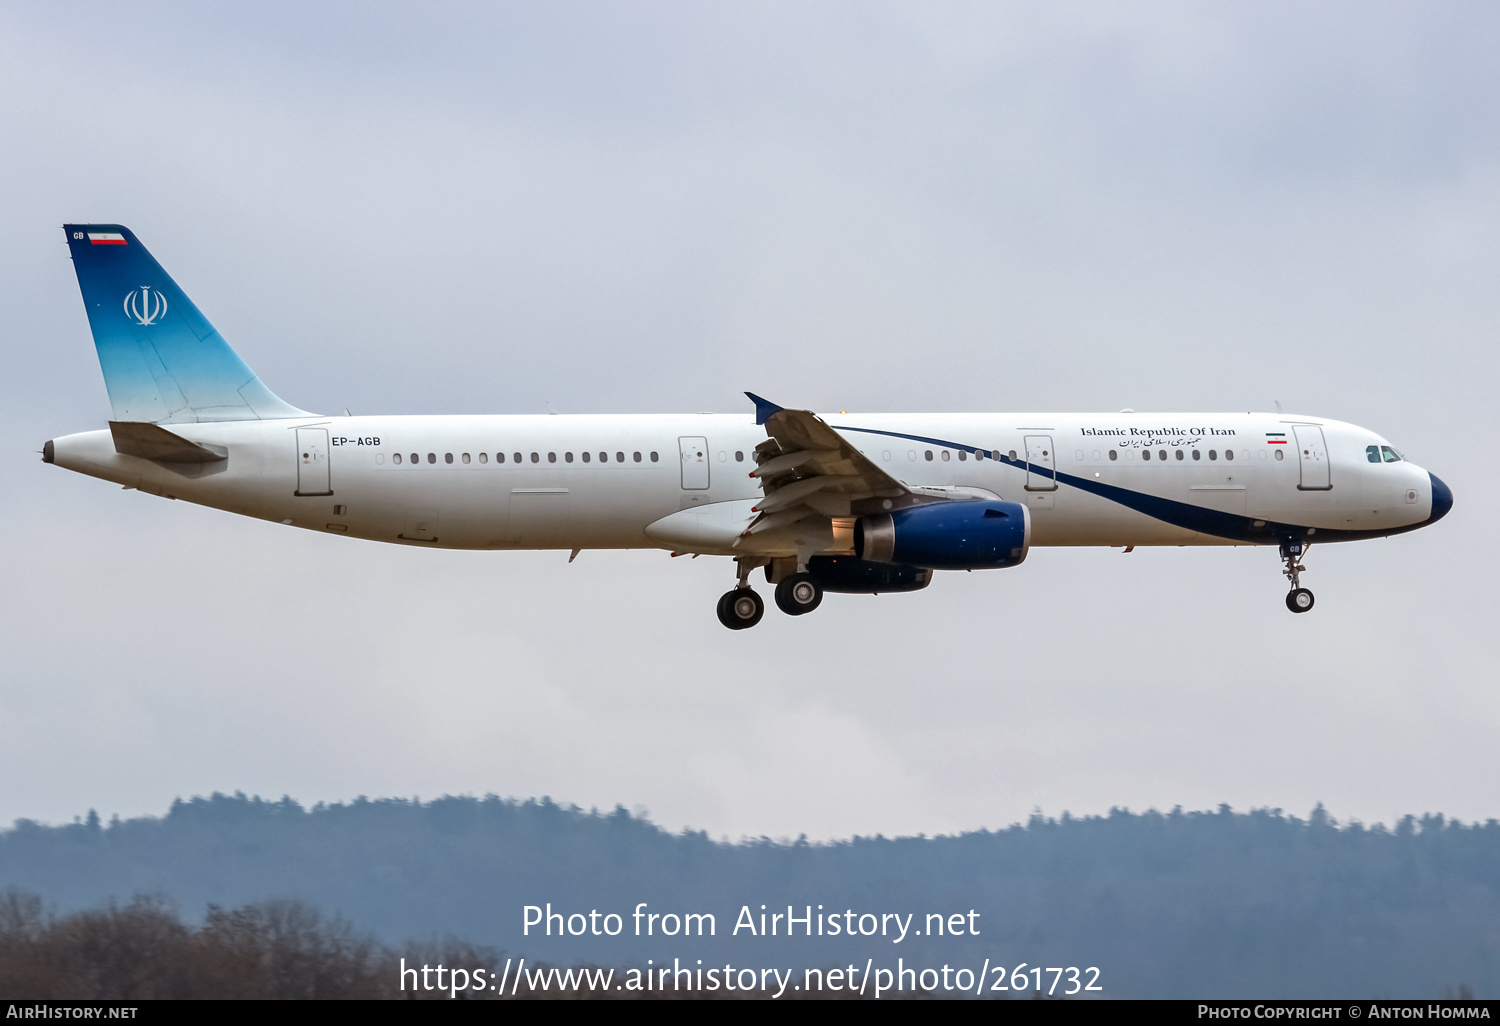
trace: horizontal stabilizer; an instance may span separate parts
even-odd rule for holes
[[[195,443],[153,423],[111,421],[109,424],[117,453],[167,463],[208,463],[227,459],[228,452],[225,447]]]

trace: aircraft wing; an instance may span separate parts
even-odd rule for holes
[[[759,480],[765,496],[753,507],[758,516],[745,531],[746,537],[786,528],[814,515],[829,518],[858,516],[931,501],[915,493],[873,463],[813,412],[782,408],[750,393],[745,393],[756,403],[758,423],[765,425],[769,438],[754,449],[757,468],[750,475]]]

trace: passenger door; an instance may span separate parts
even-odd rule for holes
[[[298,428],[296,434],[298,472],[296,496],[316,496],[331,495],[329,455],[329,434],[325,428]]]
[[[1300,467],[1300,477],[1299,490],[1332,490],[1330,468],[1324,437],[1320,426],[1313,425],[1294,425],[1293,430]]]

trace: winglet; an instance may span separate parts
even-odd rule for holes
[[[744,393],[756,406],[756,425],[764,425],[773,414],[780,412],[783,408],[753,393],[746,392]]]

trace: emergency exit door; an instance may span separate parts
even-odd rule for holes
[[[331,495],[329,453],[329,435],[327,430],[322,428],[298,428],[296,432],[298,470],[296,496],[312,496]]]
[[[709,478],[710,470],[706,437],[692,436],[679,437],[682,488],[686,490],[700,490],[709,488]]]

